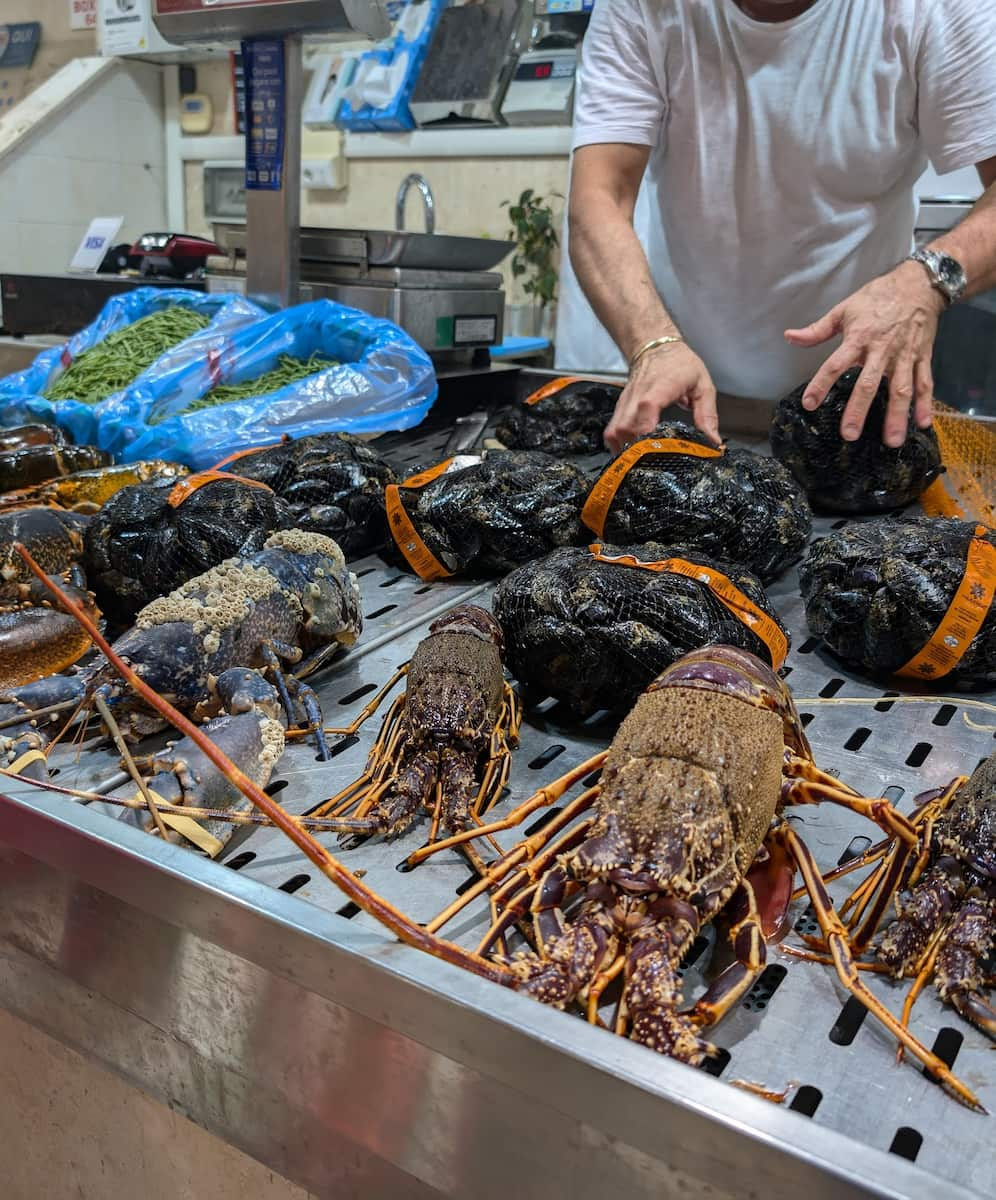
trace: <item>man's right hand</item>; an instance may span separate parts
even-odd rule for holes
[[[682,341],[650,351],[636,366],[616,405],[613,416],[605,431],[604,442],[615,455],[629,444],[653,432],[664,409],[677,404],[691,411],[695,426],[718,446],[720,441],[716,402],[716,390],[704,362]]]

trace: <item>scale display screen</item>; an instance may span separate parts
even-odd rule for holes
[[[574,76],[576,68],[576,60],[573,54],[568,57],[554,59],[520,61],[513,76],[516,82],[531,81],[544,81],[554,79],[568,79]]]

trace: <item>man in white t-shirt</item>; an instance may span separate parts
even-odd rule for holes
[[[663,408],[676,402],[691,408],[697,427],[719,440],[715,392],[774,401],[809,379],[804,405],[815,409],[839,374],[854,364],[864,368],[841,423],[844,438],[858,438],[880,379],[889,376],[890,397],[883,437],[893,447],[904,441],[911,407],[918,426],[930,425],[933,385],[929,366],[939,315],[948,303],[996,286],[996,0],[598,0],[584,44],[569,210],[571,263],[593,308],[631,365],[630,377],[605,436],[614,451],[653,429]],[[963,223],[932,242],[924,259],[910,258],[915,215],[914,185],[929,161],[943,174],[974,163],[987,190]],[[632,224],[633,206],[648,163],[659,204],[660,243],[672,282],[661,297]]]

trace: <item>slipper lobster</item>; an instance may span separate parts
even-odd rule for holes
[[[409,828],[423,808],[431,814],[430,845],[440,829],[457,832],[481,825],[481,816],[502,792],[510,770],[510,749],[517,741],[519,706],[502,670],[503,639],[500,627],[490,612],[474,605],[461,605],[435,620],[408,664],[401,668],[347,729],[331,731],[351,736],[373,712],[400,678],[407,676],[407,689],[390,708],[361,776],[315,811],[314,815],[335,818],[329,825],[344,839],[380,834],[392,839]]]

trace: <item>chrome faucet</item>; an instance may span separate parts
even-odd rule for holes
[[[434,201],[431,189],[426,179],[421,174],[413,173],[406,176],[399,189],[396,200],[396,230],[403,231],[405,218],[405,204],[409,188],[414,185],[422,196],[425,215],[425,231],[428,235],[433,233],[435,224]]]

